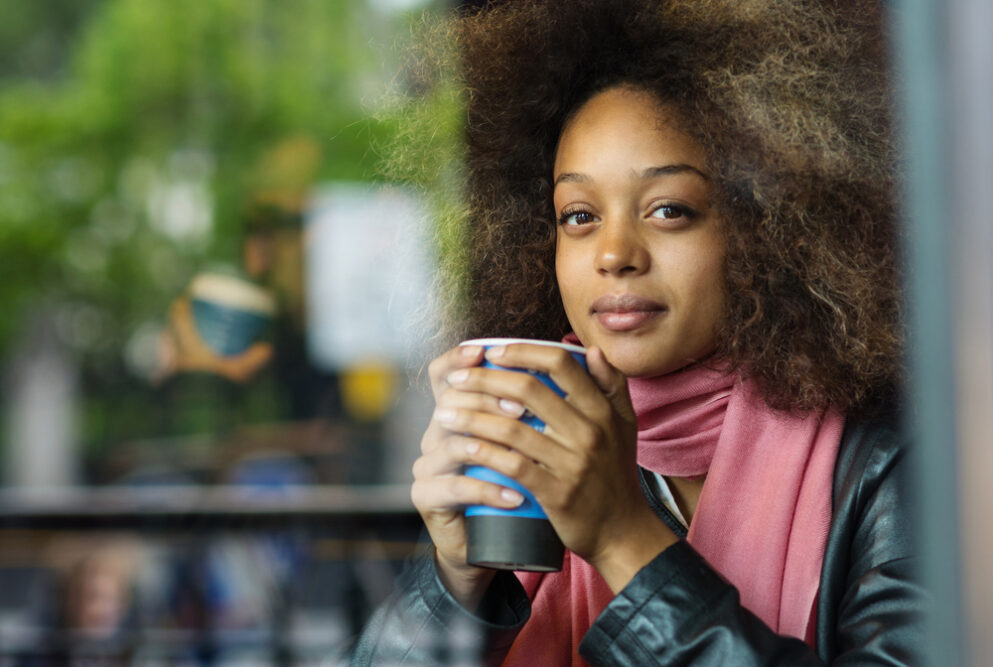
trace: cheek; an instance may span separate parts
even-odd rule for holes
[[[684,246],[678,255],[670,255],[668,267],[670,284],[678,294],[678,301],[687,313],[692,313],[692,318],[696,324],[693,328],[699,333],[712,330],[717,321],[721,316],[726,302],[724,274],[724,245],[715,237],[700,239],[690,246]]]
[[[564,253],[559,250],[560,246],[557,246],[555,260],[555,274],[561,300],[567,316],[574,330],[577,324],[577,315],[584,301],[583,292],[582,272],[580,271],[575,253]]]
[[[715,337],[718,324],[722,318],[727,300],[723,275],[723,259],[719,257],[702,267],[692,291],[697,301],[697,315],[702,334]]]
[[[570,261],[570,253],[564,251],[561,242],[557,241],[556,245],[554,263],[555,275],[560,294],[566,308],[569,306],[568,302],[575,287],[575,276]]]

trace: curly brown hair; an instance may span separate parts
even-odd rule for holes
[[[558,136],[570,115],[596,92],[621,84],[647,89],[681,117],[681,128],[704,148],[715,186],[715,203],[722,215],[727,246],[724,276],[728,305],[718,331],[718,353],[738,371],[757,380],[771,406],[800,411],[832,404],[850,412],[862,410],[891,394],[899,378],[902,340],[894,197],[896,168],[890,129],[890,92],[879,12],[875,3],[847,2],[833,10],[824,2],[785,0],[540,0],[495,4],[450,20],[447,34],[458,57],[466,107],[465,142],[467,212],[459,265],[464,287],[453,333],[459,336],[515,336],[557,339],[569,331],[553,271],[556,224],[551,197],[551,177]]]

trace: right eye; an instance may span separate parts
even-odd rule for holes
[[[566,210],[559,216],[559,224],[565,226],[579,226],[592,223],[596,221],[596,217],[591,212],[584,210],[574,210],[572,211]]]

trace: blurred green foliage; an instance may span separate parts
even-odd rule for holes
[[[249,416],[261,420],[279,418],[283,397],[277,388],[259,383],[239,400],[199,393],[183,403],[197,407],[187,415],[144,378],[131,353],[138,344],[147,360],[171,303],[198,270],[216,264],[239,265],[246,214],[254,198],[287,185],[278,168],[266,165],[278,147],[303,142],[317,148],[318,163],[310,172],[289,177],[291,189],[301,181],[389,179],[440,190],[458,132],[458,101],[436,81],[425,81],[401,56],[421,9],[389,10],[387,0],[9,0],[0,21],[0,364],[13,362],[39,312],[51,323],[79,366],[82,382],[79,441],[90,455],[136,438],[214,431]],[[452,209],[451,198],[434,196],[436,210]],[[447,2],[423,0],[420,6],[437,9]]]
[[[222,260],[236,265],[244,213],[253,193],[269,186],[256,168],[261,156],[286,137],[307,136],[315,141],[323,156],[317,179],[370,179],[379,174],[378,155],[371,147],[389,139],[392,125],[370,113],[390,74],[386,57],[401,16],[381,13],[362,0],[102,0],[15,0],[5,4],[0,53],[7,65],[0,69],[0,340],[1,358],[29,312],[41,306],[58,311],[59,333],[87,365],[115,365],[140,323],[163,318],[168,303],[204,262]]]

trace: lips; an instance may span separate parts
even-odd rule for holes
[[[609,294],[600,297],[593,302],[591,312],[594,316],[605,329],[616,332],[630,331],[638,328],[668,311],[667,307],[652,300],[633,294]]]

